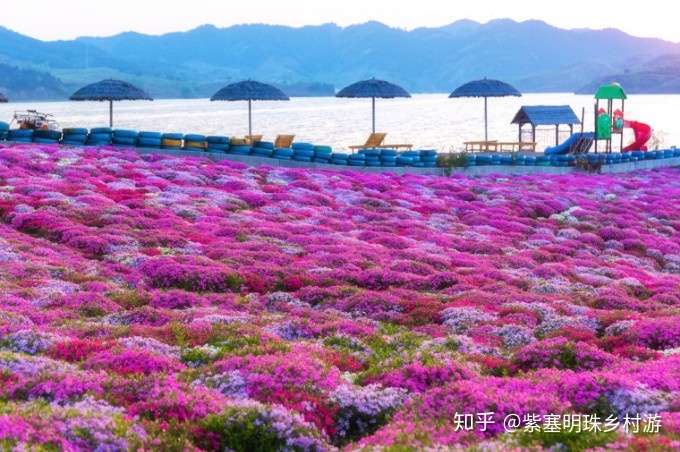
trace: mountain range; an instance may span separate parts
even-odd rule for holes
[[[293,94],[332,94],[333,90],[357,80],[373,77],[390,80],[413,92],[448,92],[467,80],[485,77],[503,79],[521,90],[538,92],[575,91],[589,89],[595,82],[620,78],[631,81],[630,92],[680,92],[680,44],[652,38],[635,37],[618,30],[560,29],[538,20],[518,22],[506,18],[485,23],[463,20],[441,27],[404,30],[373,22],[345,27],[329,24],[296,28],[262,24],[240,25],[223,28],[205,25],[189,31],[164,34],[159,36],[128,32],[109,37],[83,37],[66,41],[42,41],[0,27],[0,89],[15,99],[62,99],[82,85],[108,77],[128,80],[144,88],[156,97],[207,97],[226,83],[240,79],[252,78],[298,89]]]

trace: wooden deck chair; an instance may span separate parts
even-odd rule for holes
[[[274,147],[278,149],[279,148],[290,148],[292,145],[295,135],[278,135],[274,143]]]
[[[361,145],[354,145],[349,147],[350,150],[359,149],[372,148],[376,148],[381,146],[387,134],[385,133],[372,133],[367,139],[365,144]]]

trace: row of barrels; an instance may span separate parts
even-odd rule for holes
[[[109,145],[129,147],[215,152],[299,161],[352,166],[393,167],[399,166],[430,167],[437,167],[437,152],[433,150],[412,150],[400,152],[393,149],[364,149],[356,153],[334,152],[330,146],[295,141],[289,148],[276,148],[273,142],[257,141],[251,145],[242,138],[232,138],[225,136],[207,136],[198,134],[165,133],[128,130],[103,127],[89,129],[83,128],[66,128],[62,131],[48,130],[11,129],[4,123],[0,123],[0,139],[18,142],[28,142],[44,144],[60,144],[72,146],[104,146]]]

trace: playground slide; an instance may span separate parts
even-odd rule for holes
[[[651,138],[652,132],[652,128],[648,125],[644,123],[636,121],[624,121],[624,127],[629,127],[633,130],[635,138],[633,142],[621,150],[625,151],[647,151],[647,143]]]
[[[572,146],[577,140],[581,138],[581,134],[574,133],[566,140],[558,145],[551,147],[546,148],[544,152],[547,155],[560,155],[567,154]]]

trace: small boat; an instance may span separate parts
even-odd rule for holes
[[[28,110],[24,111],[15,111],[12,121],[12,124],[16,124],[19,129],[44,130],[59,130],[59,125],[52,114],[39,112],[36,110]]]

